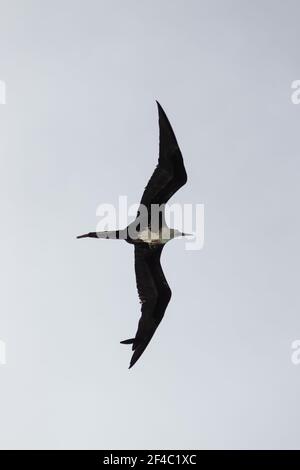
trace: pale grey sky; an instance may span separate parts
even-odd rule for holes
[[[291,104],[291,82],[300,78],[299,51],[299,2],[270,0],[140,1],[0,0],[0,79],[6,81],[7,103],[0,106],[0,167],[1,254],[0,339],[6,342],[7,365],[0,365],[0,448],[174,448],[299,448],[299,403],[300,367],[291,363],[291,342],[300,337],[299,258],[299,175],[299,137],[300,105]],[[132,247],[123,242],[75,239],[76,235],[95,229],[97,205],[103,202],[116,203],[119,195],[128,195],[130,203],[137,202],[158,158],[157,98],[169,115],[184,156],[189,182],[171,201],[205,203],[205,243],[203,251],[185,251],[183,242],[173,241],[164,250],[162,263],[174,295],[161,325],[141,360],[129,371],[130,350],[118,342],[135,333],[140,310],[135,285]]]

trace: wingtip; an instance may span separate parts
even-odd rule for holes
[[[87,234],[79,235],[81,236],[76,236],[77,239],[80,239],[89,237],[90,235],[88,232]]]
[[[159,117],[160,119],[164,119],[168,121],[168,119],[164,110],[161,104],[156,100],[158,111]]]
[[[129,368],[130,369],[132,368],[137,361],[136,355],[134,354],[133,354],[130,361]]]
[[[135,360],[131,360],[129,365],[128,369],[130,369],[134,366],[137,361],[137,359]]]

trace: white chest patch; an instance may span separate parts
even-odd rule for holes
[[[164,244],[172,238],[170,231],[168,228],[162,229],[162,231],[155,232],[150,230],[149,228],[146,229],[141,231],[138,235],[138,239],[142,240],[143,242],[151,244],[155,244],[159,243]]]

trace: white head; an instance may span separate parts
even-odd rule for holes
[[[180,237],[191,236],[192,234],[182,232],[176,229],[173,229],[174,234],[174,238],[176,237]]]
[[[164,227],[162,231],[162,238],[168,240],[170,240],[174,238],[182,237],[186,236],[190,236],[191,234],[184,233],[176,229],[165,227]]]

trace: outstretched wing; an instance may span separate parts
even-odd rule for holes
[[[170,123],[161,105],[157,102],[159,117],[159,132],[160,136],[159,143],[159,157],[157,166],[144,191],[140,204],[146,207],[149,215],[151,210],[151,204],[158,204],[160,205],[166,203],[173,195],[180,188],[187,182],[187,176],[183,161],[182,155],[180,150],[174,133]],[[140,208],[138,214],[140,213]]]
[[[132,344],[132,348],[134,352],[130,364],[130,368],[134,365],[146,348],[162,319],[171,297],[171,291],[165,278],[160,262],[160,258],[163,246],[153,247],[146,245],[135,245],[135,266],[136,280],[139,298],[141,303],[141,316],[135,338],[121,342],[125,344]]]

